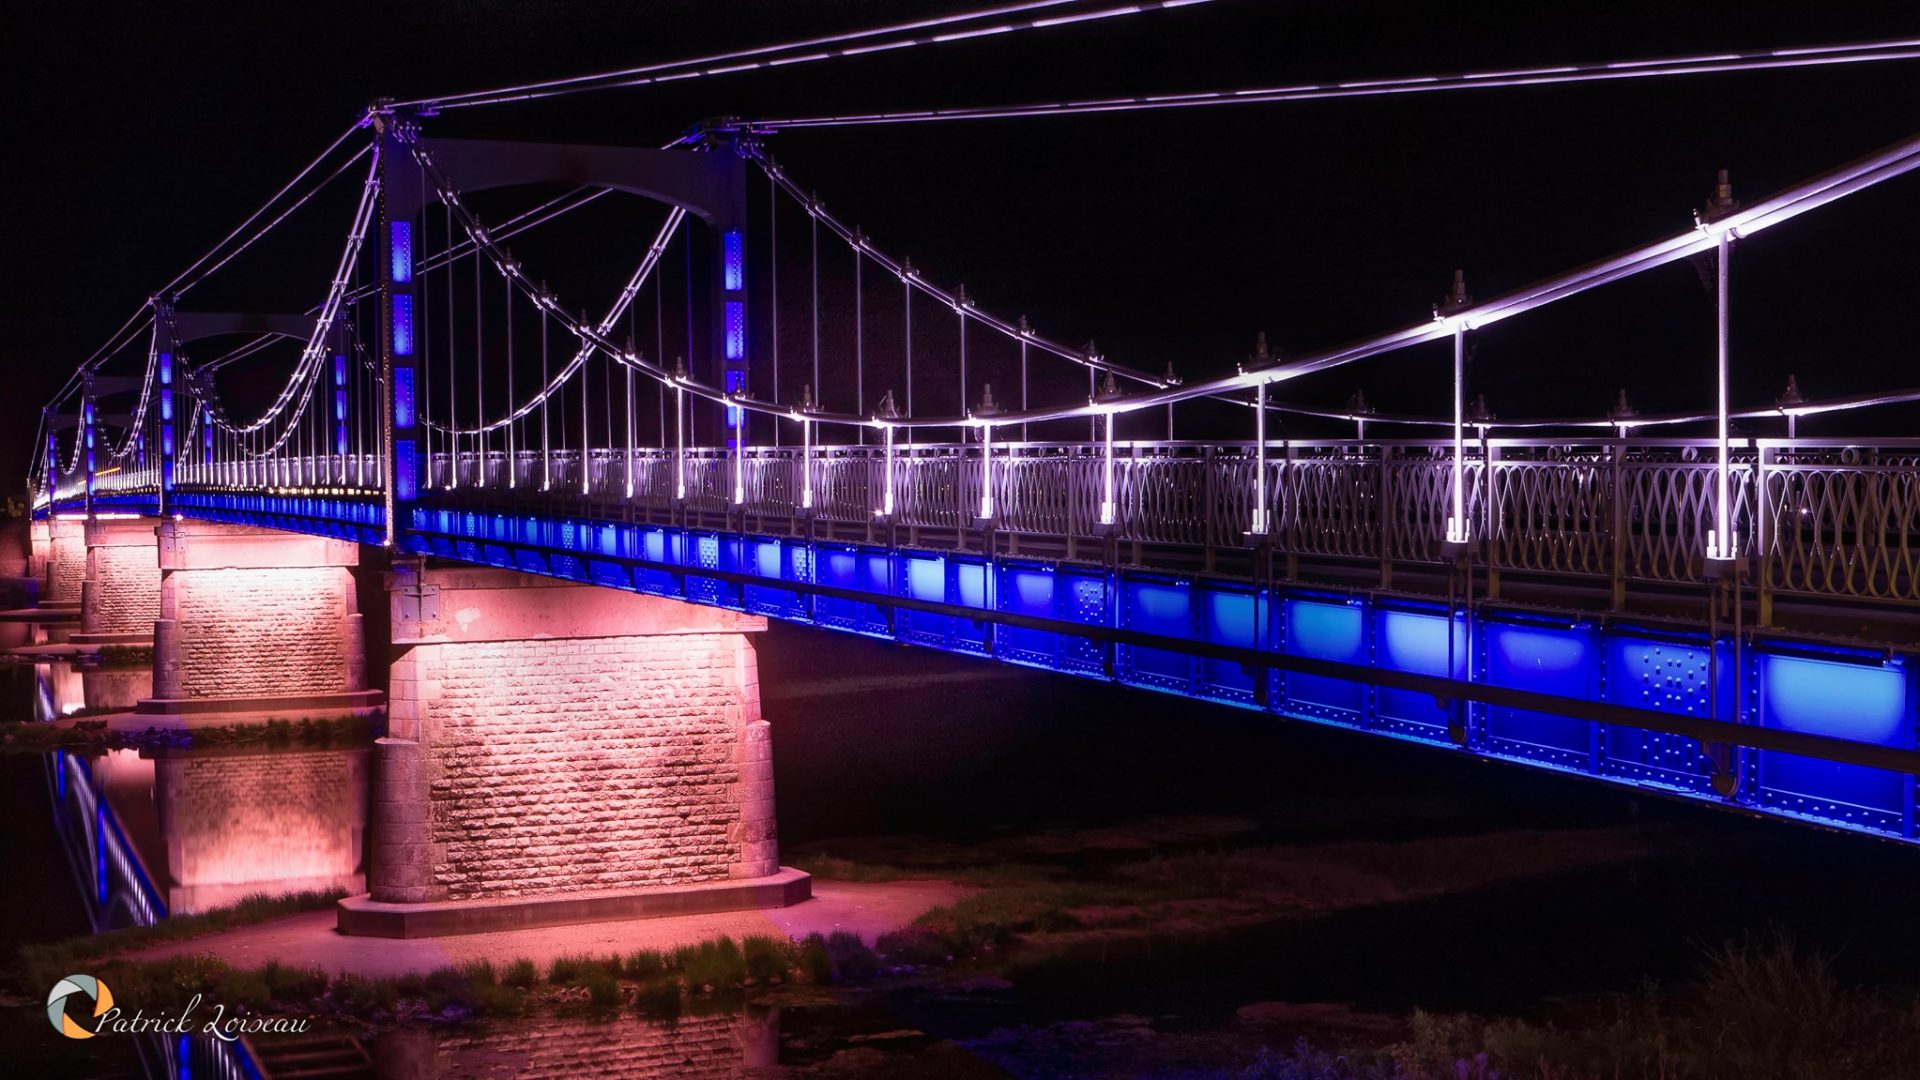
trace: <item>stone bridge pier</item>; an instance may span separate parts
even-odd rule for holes
[[[755,616],[495,569],[430,566],[400,563],[388,579],[393,626],[388,737],[376,743],[372,784],[370,893],[340,902],[337,926],[349,934],[410,937],[665,914],[781,906],[810,896],[808,876],[777,864],[769,724],[761,718],[753,635],[766,625]]]
[[[152,696],[138,702],[139,713],[227,719],[248,715],[329,717],[380,705],[384,695],[368,688],[363,627],[352,570],[358,559],[358,546],[350,542],[241,526],[174,519],[158,528],[159,611],[153,627],[154,661]]]
[[[86,521],[75,517],[50,516],[33,523],[30,532],[31,547],[29,573],[40,582],[40,606],[47,608],[77,609],[81,602],[82,584],[87,575]]]
[[[104,518],[83,522],[84,562],[85,577],[80,584],[81,629],[69,639],[76,644],[151,644],[155,622],[159,618],[162,580],[156,553],[158,518]]]

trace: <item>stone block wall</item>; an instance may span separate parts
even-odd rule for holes
[[[88,522],[84,527],[86,567],[82,593],[82,632],[90,634],[111,634],[150,637],[160,612],[161,576],[156,552],[155,519],[110,519]]]
[[[396,823],[375,842],[374,898],[404,901],[546,896],[762,876],[777,872],[769,727],[760,716],[757,665],[751,635],[765,620],[656,598],[547,582],[504,571],[430,571],[427,619],[397,618],[390,695],[390,730],[376,791],[376,818]]]
[[[154,699],[272,699],[284,702],[362,690],[365,684],[364,640],[352,571],[358,553],[351,543],[243,527],[170,520],[160,527],[159,565],[163,574],[155,633]]]
[[[130,546],[98,547],[89,549],[88,581],[93,587],[92,603],[83,610],[84,630],[106,633],[151,633],[160,608],[160,576],[151,543],[143,547]]]
[[[429,779],[435,884],[455,899],[609,889],[725,878],[745,856],[740,825],[745,714],[740,670],[753,662],[746,636],[706,634],[436,645],[413,649],[414,679],[438,689],[420,711],[434,767]]]
[[[187,698],[242,697],[335,692],[347,687],[348,667],[347,616],[354,612],[349,572],[340,567],[291,567],[283,568],[226,569],[215,572],[169,574],[162,594],[163,617],[175,622],[176,691],[162,696]]]
[[[41,595],[44,603],[77,604],[81,599],[82,583],[86,577],[87,557],[83,521],[61,518],[50,522],[46,563],[46,581]]]

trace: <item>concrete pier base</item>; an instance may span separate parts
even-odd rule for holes
[[[435,937],[620,920],[783,907],[811,898],[810,874],[786,866],[762,877],[661,885],[603,892],[530,897],[414,902],[381,902],[367,895],[344,898],[337,905],[337,929],[351,935],[399,938]]]

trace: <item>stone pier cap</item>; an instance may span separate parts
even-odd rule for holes
[[[752,633],[766,630],[767,618],[729,610],[522,573],[507,569],[397,564],[388,576],[394,646],[431,644],[713,633]]]

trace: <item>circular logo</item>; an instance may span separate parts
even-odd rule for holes
[[[56,1031],[69,1038],[84,1039],[93,1037],[95,1032],[83,1028],[66,1015],[65,1005],[68,998],[77,994],[84,995],[95,1004],[92,1013],[97,1018],[113,1007],[113,999],[107,984],[90,975],[76,974],[65,977],[54,985],[47,1000],[48,1017]]]

